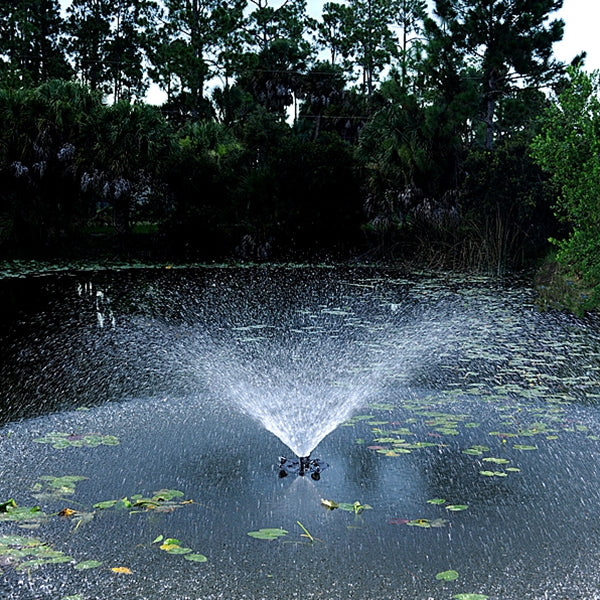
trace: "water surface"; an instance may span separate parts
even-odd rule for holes
[[[12,497],[19,508],[38,506],[47,516],[16,521],[0,515],[0,593],[1,598],[199,598],[446,599],[462,593],[477,593],[496,599],[599,598],[597,537],[600,512],[598,386],[599,327],[595,320],[537,311],[533,291],[523,282],[426,275],[403,276],[391,270],[266,268],[208,269],[74,273],[1,282],[1,294],[10,300],[2,321],[2,423],[0,430],[0,503]],[[328,463],[320,479],[278,476],[277,458],[317,444],[313,454]],[[119,505],[94,509],[99,502],[151,495],[162,489],[179,491],[166,512]],[[56,564],[28,565],[30,546],[7,543],[8,536],[28,537],[70,558]],[[160,548],[169,537],[208,560],[196,563]],[[48,477],[81,476],[71,489],[48,494]],[[270,542],[247,535],[261,528],[282,528],[289,533]],[[324,508],[321,499],[372,507],[354,512]],[[435,575],[452,569],[459,574],[454,582],[439,581]],[[314,431],[333,422],[336,426],[322,437]],[[102,564],[86,570],[74,568],[91,560]],[[55,514],[68,507],[78,512],[65,518]],[[304,537],[298,520],[315,539]]]

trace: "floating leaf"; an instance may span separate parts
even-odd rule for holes
[[[184,497],[184,493],[179,490],[171,489],[162,489],[153,493],[153,500],[161,502],[169,501],[175,498]]]
[[[16,508],[17,508],[17,505],[13,498],[8,500],[8,501],[1,503],[0,504],[0,513],[5,513],[9,511],[9,509]]]
[[[177,555],[178,554],[187,554],[192,553],[192,549],[179,546],[180,545],[167,545],[167,547],[161,546],[159,547],[164,550],[168,553]]]
[[[485,462],[491,462],[495,464],[508,464],[510,461],[507,459],[501,458],[487,457],[483,459],[481,459]]]
[[[206,556],[201,554],[193,553],[191,554],[187,554],[183,557],[187,560],[193,562],[198,562],[200,563],[205,562],[208,560]]]
[[[154,539],[152,543],[154,544],[163,541],[164,537],[162,534],[161,534]]]
[[[478,472],[483,476],[490,477],[507,477],[507,473],[503,472],[496,471],[482,470]]]
[[[539,449],[537,447],[537,446],[530,445],[526,445],[517,444],[513,445],[513,448],[517,450],[530,451]]]
[[[364,505],[357,501],[353,503],[346,503],[342,502],[338,504],[338,508],[344,511],[353,512],[357,515],[361,514],[365,510],[373,509],[370,505],[364,503]]]
[[[446,505],[446,509],[453,512],[465,511],[464,510],[468,509],[468,505],[460,504],[454,504],[450,505]]]
[[[132,574],[132,572],[129,568],[121,566],[122,567],[115,567],[111,568],[111,571],[122,574]]]
[[[435,498],[427,500],[427,503],[435,505],[440,505],[445,503],[446,501],[445,499],[439,498]]]
[[[330,510],[335,510],[333,509],[339,508],[339,503],[337,503],[331,500],[321,499],[321,504]]]
[[[12,499],[1,504],[0,515],[0,521],[10,521],[17,522],[20,527],[29,528],[37,527],[47,516],[44,512],[42,512],[39,506],[27,507],[19,507]]]
[[[102,435],[93,433],[87,434],[75,434],[63,432],[51,432],[45,436],[32,440],[36,443],[49,444],[56,449],[64,449],[70,447],[96,447],[102,444],[114,446],[119,444],[118,438],[111,435]]]
[[[374,410],[379,410],[390,411],[396,408],[393,404],[387,403],[373,403],[368,405],[368,407]]]
[[[460,594],[457,594],[453,596],[453,600],[486,600],[489,598],[487,595],[472,593],[464,593]]]
[[[427,528],[431,528],[431,522],[427,519],[416,519],[407,522],[406,525],[416,527]]]
[[[117,502],[117,500],[108,500],[110,501],[105,501],[99,502],[93,505],[93,508],[102,509],[100,510],[111,508],[115,506]]]
[[[279,528],[262,528],[256,531],[251,531],[246,534],[253,538],[260,539],[265,539],[272,540],[287,535],[289,531]]]
[[[110,500],[97,503],[92,506],[98,509],[110,509],[110,508],[130,510],[131,513],[138,512],[152,511],[159,512],[170,512],[186,504],[192,504],[193,500],[187,500],[179,501],[175,499],[184,497],[184,493],[178,490],[167,489],[163,489],[153,493],[153,497],[145,497],[140,494],[132,495],[131,499],[127,498],[123,498],[118,500]]]
[[[436,574],[436,578],[437,580],[446,581],[454,581],[459,578],[459,574],[457,571],[453,570],[448,570]]]

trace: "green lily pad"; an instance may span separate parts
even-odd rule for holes
[[[511,461],[510,460],[502,458],[487,457],[483,459],[481,459],[485,462],[490,462],[496,464],[507,464]]]
[[[436,574],[436,578],[437,580],[446,581],[454,581],[459,578],[459,574],[457,571],[453,570],[446,570],[448,571],[441,572]]]
[[[453,596],[453,600],[487,600],[489,597],[486,595],[474,593],[460,593],[462,594],[457,594]]]
[[[208,560],[206,556],[201,554],[193,553],[189,554],[184,555],[185,560],[187,560],[193,562],[198,562],[200,563],[205,562]]]
[[[170,554],[188,554],[193,552],[191,548],[188,548],[182,547],[178,545],[170,545],[170,547],[165,549],[166,552]]]
[[[513,448],[517,450],[527,451],[531,451],[539,449],[536,447],[538,446],[528,445],[517,444],[513,445]]]
[[[94,433],[84,434],[76,434],[64,432],[52,432],[44,436],[33,440],[36,443],[52,445],[53,449],[63,449],[71,447],[96,447],[100,445],[107,445],[114,446],[120,443],[116,436],[108,435],[103,435]]]
[[[413,527],[427,528],[431,528],[432,527],[431,522],[427,519],[417,519],[406,522],[406,525]]]
[[[94,508],[103,510],[112,508],[129,510],[131,513],[135,513],[151,511],[156,512],[170,512],[187,504],[192,504],[192,500],[177,500],[185,496],[182,491],[171,489],[162,489],[153,493],[152,497],[145,497],[140,494],[136,494],[128,498],[124,498],[116,500],[108,500],[97,503],[93,505]]]
[[[117,500],[107,500],[109,501],[104,501],[93,504],[93,508],[101,509],[102,510],[111,508],[115,506],[117,502]]]
[[[18,523],[19,527],[30,528],[37,527],[47,516],[40,508],[39,506],[25,507],[17,506],[13,499],[3,503],[0,509],[0,521],[10,521]]]
[[[262,528],[256,531],[250,531],[247,535],[256,539],[262,539],[273,540],[284,536],[288,534],[288,531],[280,528]]]
[[[469,449],[462,450],[462,453],[467,455],[476,456],[481,456],[482,452],[473,448],[469,448]]]
[[[446,509],[452,512],[456,512],[463,511],[468,509],[468,505],[460,504],[452,504],[446,506]]]
[[[435,505],[438,505],[445,504],[446,500],[441,498],[435,498],[427,500],[427,503]]]
[[[507,477],[507,473],[497,471],[482,470],[478,472],[483,476],[490,477]]]
[[[343,511],[353,512],[357,515],[361,513],[365,510],[369,510],[373,508],[367,504],[362,504],[356,500],[354,503],[349,503],[341,502],[338,504],[338,508]]]

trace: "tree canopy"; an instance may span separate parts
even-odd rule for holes
[[[553,57],[553,44],[562,38],[564,23],[553,16],[563,0],[433,0],[353,0],[325,2],[320,15],[310,14],[305,0],[72,0],[62,12],[57,0],[17,0],[0,6],[0,182],[0,248],[46,248],[55,244],[92,243],[91,232],[111,230],[123,244],[143,226],[165,242],[161,247],[208,256],[272,257],[313,255],[418,256],[431,262],[504,270],[545,252],[548,237],[559,235],[567,220],[577,238],[596,205],[564,190],[593,186],[593,145],[561,156],[541,139],[556,139],[561,114],[564,133],[582,107],[571,101],[573,116],[566,120],[565,90],[584,86]],[[166,101],[160,106],[148,106],[148,89],[160,90]],[[574,160],[586,165],[590,178],[580,181],[573,172]]]

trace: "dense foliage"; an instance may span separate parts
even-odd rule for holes
[[[418,258],[442,264],[501,270],[520,265],[545,252],[548,237],[557,235],[559,225],[551,212],[556,189],[564,187],[579,156],[560,156],[560,168],[552,167],[552,151],[537,141],[535,162],[528,147],[541,130],[546,137],[560,107],[548,92],[567,88],[563,66],[553,59],[552,44],[562,38],[563,22],[552,17],[563,0],[435,0],[429,13],[425,0],[351,0],[325,3],[318,19],[308,13],[305,0],[72,0],[62,12],[57,0],[20,0],[0,6],[0,114],[0,242],[7,253],[95,247],[108,239],[122,252],[142,230],[150,253],[159,249],[201,257],[237,256],[254,259],[350,255]],[[161,92],[162,106],[148,105],[148,89]],[[580,202],[582,220],[596,207]],[[542,168],[557,172],[553,188]],[[578,237],[583,230],[568,212]]]
[[[580,285],[576,287],[585,289],[584,297],[579,299],[585,307],[597,305],[600,300],[600,191],[600,106],[598,73],[588,75],[579,68],[569,67],[568,72],[569,80],[559,95],[557,101],[546,108],[540,132],[533,142],[532,153],[537,162],[551,175],[550,180],[556,191],[555,211],[559,218],[568,225],[569,234],[565,239],[555,240],[558,250],[557,259],[563,270]]]

